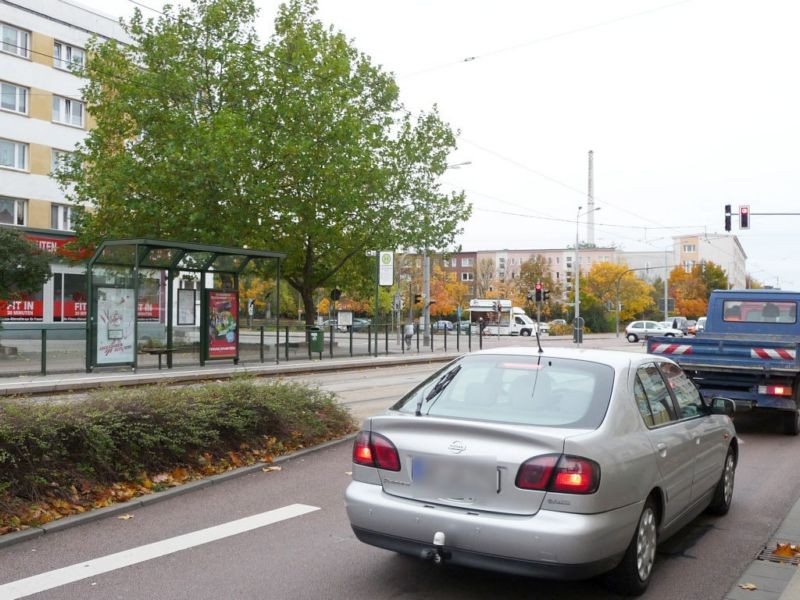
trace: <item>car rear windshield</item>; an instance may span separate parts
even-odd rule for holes
[[[421,415],[426,415],[540,426],[594,429],[600,425],[606,413],[614,381],[614,369],[607,365],[590,361],[533,356],[492,355],[469,355],[449,365],[424,382],[395,405],[392,410],[414,413],[419,405]],[[432,394],[438,382],[445,381],[448,371],[458,369],[450,382],[437,394]]]

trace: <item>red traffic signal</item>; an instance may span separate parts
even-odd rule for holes
[[[535,301],[537,302],[541,302],[543,298],[542,293],[542,285],[539,281],[535,285]]]
[[[749,215],[750,217],[749,205],[743,205],[739,207],[740,229],[749,229]]]

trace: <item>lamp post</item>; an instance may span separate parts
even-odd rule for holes
[[[574,288],[575,294],[575,315],[574,319],[575,341],[579,346],[582,340],[583,326],[580,317],[580,263],[579,240],[579,218],[583,207],[579,206],[577,211],[576,222],[575,262],[575,284]],[[599,210],[603,207],[596,207],[583,214],[587,215]]]

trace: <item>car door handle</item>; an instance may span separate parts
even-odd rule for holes
[[[667,445],[664,443],[658,443],[656,447],[657,447],[658,452],[661,457],[664,458],[667,456]]]

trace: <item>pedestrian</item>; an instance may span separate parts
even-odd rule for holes
[[[404,337],[406,348],[410,350],[411,348],[412,340],[414,333],[414,326],[413,322],[410,322],[405,325],[404,330]]]

